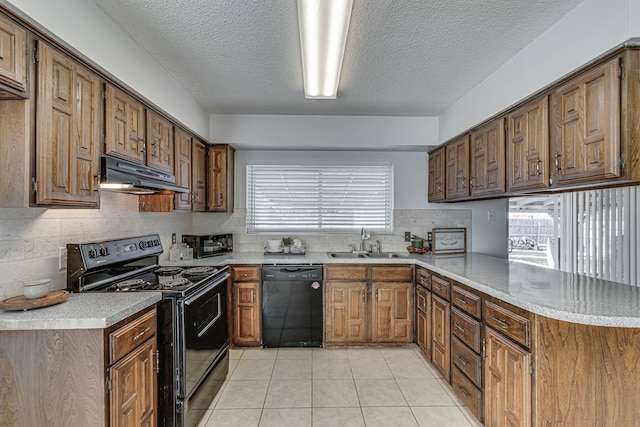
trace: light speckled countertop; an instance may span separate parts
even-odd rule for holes
[[[341,259],[329,258],[325,252],[308,253],[304,256],[295,255],[267,256],[260,252],[238,252],[231,255],[193,260],[194,261],[172,264],[179,265],[272,264],[281,264],[340,263],[344,264],[363,263],[379,264],[412,263],[419,265],[528,311],[554,319],[583,324],[603,326],[640,328],[640,287],[626,285],[505,260],[500,258],[477,254],[428,256],[422,255],[411,255],[407,258],[377,259],[358,258],[352,259]]]
[[[105,292],[90,292],[88,293],[70,293],[68,300],[60,304],[26,311],[0,311],[0,330],[39,330],[62,329],[101,329],[106,328],[131,315],[161,300],[161,292],[136,292],[127,293]]]

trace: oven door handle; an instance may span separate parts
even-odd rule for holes
[[[230,275],[231,274],[227,273],[223,276],[225,277],[220,278],[213,283],[209,285],[206,286],[195,294],[185,299],[184,302],[185,305],[189,305],[211,290],[213,288],[227,279]]]

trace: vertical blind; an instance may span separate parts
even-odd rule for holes
[[[625,187],[560,194],[556,208],[558,225],[556,229],[559,240],[559,266],[561,270],[638,286],[640,275],[637,267],[639,255],[637,244],[640,238],[640,221],[638,217],[639,187]]]
[[[247,165],[247,233],[287,232],[326,233],[348,233],[359,232],[362,227],[379,234],[392,234],[393,196],[392,165],[343,166],[274,165]]]

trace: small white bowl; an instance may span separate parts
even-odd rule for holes
[[[282,240],[277,240],[273,239],[275,240],[268,240],[267,243],[268,248],[274,250],[282,248],[283,244]]]
[[[23,285],[23,294],[25,298],[29,299],[33,299],[40,298],[45,296],[49,293],[50,285],[50,279],[44,279],[28,282]]]

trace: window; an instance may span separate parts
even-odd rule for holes
[[[525,197],[511,200],[509,218],[509,259],[539,264],[565,271],[638,286],[640,272],[637,267],[640,260],[640,251],[637,250],[636,243],[640,237],[640,187],[626,187],[566,193],[557,195]]]
[[[344,166],[272,165],[247,165],[247,233],[293,232],[316,233],[350,233],[359,232],[362,227],[378,234],[392,234],[393,197],[392,192],[392,178],[393,174],[392,165]]]

